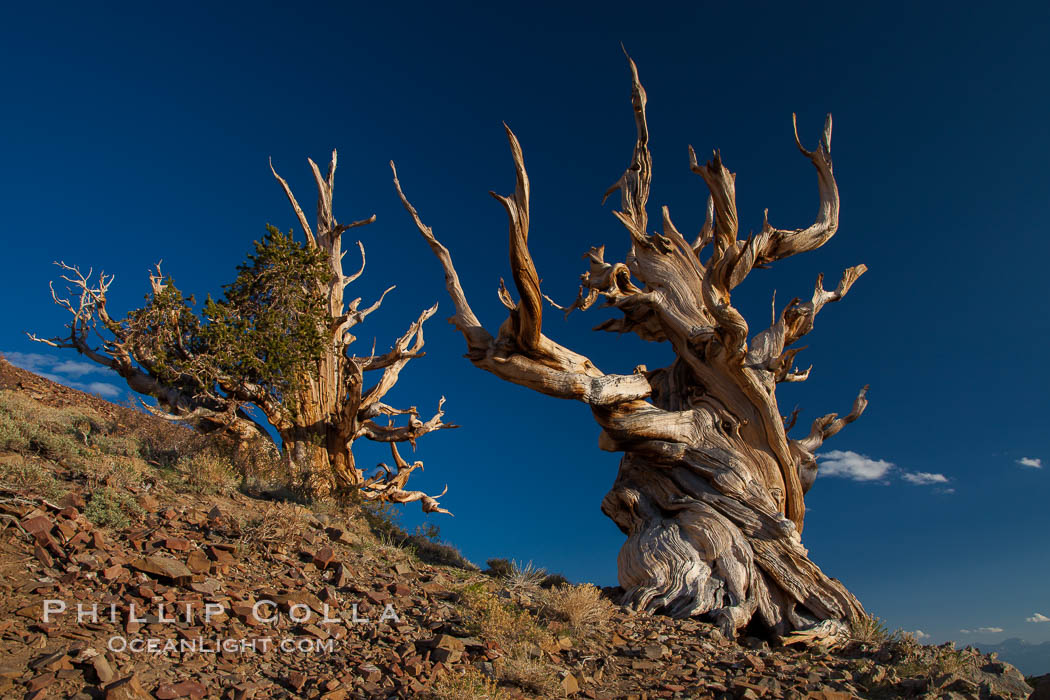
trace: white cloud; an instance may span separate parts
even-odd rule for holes
[[[823,476],[837,476],[852,479],[858,481],[870,481],[882,479],[894,468],[893,464],[884,460],[875,460],[852,451],[833,450],[819,455],[819,474]]]
[[[90,393],[96,393],[103,397],[109,398],[113,398],[121,396],[122,392],[118,387],[104,382],[91,382],[80,390]],[[73,388],[80,388],[80,386],[76,386]]]
[[[67,375],[76,378],[78,378],[86,374],[100,371],[99,366],[91,363],[68,360],[54,365],[50,370],[58,374]]]
[[[819,476],[836,476],[864,482],[871,481],[882,481],[886,484],[890,479],[898,478],[912,484],[924,486],[949,484],[951,480],[942,473],[904,471],[891,462],[884,460],[873,459],[867,456],[853,451],[834,450],[817,455]],[[955,488],[938,488],[937,493],[950,494],[955,492]]]
[[[1026,467],[1037,468],[1042,468],[1042,463],[1041,458],[1023,457],[1015,461],[1018,464]]]
[[[964,634],[971,635],[996,634],[1002,633],[1005,629],[997,627],[980,627],[973,630],[961,629],[960,632]]]
[[[3,351],[4,358],[13,365],[31,371],[36,371],[45,369],[51,367],[57,363],[54,357],[38,353],[31,353],[13,352]]]
[[[1032,623],[1039,623],[1050,622],[1050,618],[1040,613],[1036,612],[1030,617],[1026,618],[1026,621]]]
[[[121,396],[123,392],[117,387],[107,383],[98,381],[86,382],[80,382],[47,372],[37,372],[38,375],[59,384],[88,393],[97,394],[105,398],[115,398]]]
[[[906,472],[902,474],[902,479],[910,483],[917,485],[925,485],[945,483],[949,481],[945,475],[938,473],[916,472]]]
[[[929,634],[920,629],[909,632],[905,632],[905,634],[910,636],[917,641],[931,638]]]
[[[111,399],[120,397],[124,391],[111,384],[100,381],[76,381],[85,375],[91,373],[110,374],[107,369],[91,363],[74,360],[60,360],[53,356],[41,353],[24,353],[15,351],[1,353],[10,364],[35,373],[42,377],[69,387]]]

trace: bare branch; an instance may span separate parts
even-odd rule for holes
[[[647,222],[646,206],[648,199],[652,173],[652,159],[648,149],[649,135],[645,110],[648,97],[640,81],[636,64],[626,52],[632,83],[631,98],[637,133],[636,143],[630,163],[624,173],[604,194],[602,204],[615,190],[620,190],[622,212],[613,212],[628,229],[633,239],[641,239],[646,236]]]
[[[453,424],[447,424],[442,421],[444,415],[443,406],[445,400],[443,396],[439,402],[438,410],[430,419],[424,422],[415,415],[410,414],[406,425],[401,426],[393,425],[381,426],[370,420],[360,421],[359,427],[354,437],[355,439],[363,437],[378,442],[409,442],[414,447],[418,438],[424,435],[438,430],[458,428],[460,426]]]
[[[401,337],[397,339],[391,351],[384,356],[384,371],[379,381],[372,387],[361,394],[360,407],[365,408],[381,399],[396,384],[400,372],[409,360],[422,355],[421,351],[424,344],[423,323],[435,314],[439,305],[435,305],[421,312],[419,317]],[[362,366],[362,371],[375,368],[366,364]]]
[[[857,279],[867,271],[867,266],[862,264],[846,269],[836,289],[829,292],[822,288],[823,275],[818,276],[813,295],[810,301],[802,304],[790,305],[784,314],[785,326],[784,346],[790,345],[812,330],[816,316],[825,304],[837,301],[844,297]]]
[[[772,228],[768,222],[768,209],[764,223],[756,264],[763,265],[803,252],[811,251],[821,246],[834,235],[838,227],[840,202],[837,184],[834,177],[831,150],[832,117],[830,112],[826,118],[821,140],[815,152],[803,148],[798,135],[796,114],[792,115],[795,143],[800,152],[812,162],[817,171],[820,202],[817,215],[813,224],[803,229],[784,230]]]
[[[470,307],[455,269],[448,249],[435,238],[431,228],[425,225],[414,208],[403,193],[397,174],[395,165],[392,160],[390,164],[393,174],[393,182],[403,205],[410,215],[421,233],[441,263],[445,273],[446,288],[453,301],[456,313],[452,320],[464,336],[471,351],[486,352],[492,341],[492,337],[482,326]]]
[[[437,500],[447,493],[448,486],[437,496],[431,497],[421,491],[408,491],[404,490],[410,475],[416,468],[423,470],[423,463],[419,460],[410,465],[402,458],[397,449],[396,443],[392,442],[391,447],[393,456],[397,471],[393,473],[387,465],[381,463],[377,465],[384,470],[384,477],[375,477],[367,481],[362,488],[362,493],[366,499],[398,503],[407,503],[420,501],[424,513],[436,512],[451,515],[448,510],[441,508]]]
[[[865,385],[860,391],[849,414],[841,418],[835,413],[828,414],[816,419],[813,423],[809,435],[801,439],[789,441],[791,450],[798,463],[798,471],[802,488],[804,493],[808,492],[813,485],[817,476],[818,466],[815,451],[821,447],[826,439],[835,435],[845,426],[859,418],[866,408],[868,402],[866,396],[869,386]]]
[[[315,248],[317,244],[314,234],[301,208],[293,194],[286,180],[277,174],[272,163],[272,157],[269,161],[271,171],[283,189],[300,223],[302,229],[306,237],[309,248]]]
[[[807,437],[794,441],[798,446],[807,451],[812,452],[820,448],[826,439],[833,436],[850,423],[854,422],[864,412],[868,403],[866,394],[870,386],[866,384],[859,393],[849,414],[841,418],[835,413],[828,414],[815,420]]]
[[[350,302],[346,313],[332,320],[335,327],[334,338],[338,341],[342,340],[345,333],[351,328],[359,324],[369,315],[378,309],[381,305],[386,295],[395,289],[397,285],[392,285],[386,289],[374,303],[365,309],[357,309],[362,299],[356,298]]]
[[[502,203],[508,214],[510,235],[510,265],[513,278],[521,300],[511,317],[516,326],[514,334],[516,340],[527,354],[538,352],[542,322],[542,299],[538,275],[528,245],[529,221],[529,181],[525,168],[520,144],[509,126],[504,125],[516,171],[516,183],[514,195],[503,196],[490,191],[490,195]]]
[[[365,249],[361,241],[356,241],[361,254],[361,266],[357,272],[348,276],[343,275],[342,283],[344,287],[357,280],[363,273],[365,268],[366,262]],[[345,252],[341,254],[345,257]]]

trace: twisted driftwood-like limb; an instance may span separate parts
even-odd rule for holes
[[[770,326],[749,341],[749,324],[733,305],[731,293],[753,269],[823,245],[838,229],[839,198],[830,156],[831,116],[816,151],[805,150],[795,133],[796,146],[817,170],[820,205],[813,225],[795,230],[775,229],[766,220],[760,232],[740,241],[734,174],[727,169],[718,151],[703,165],[689,148],[689,168],[701,176],[708,189],[706,222],[693,243],[687,242],[663,207],[661,232],[648,232],[647,207],[652,170],[645,91],[629,58],[636,141],[627,169],[604,196],[620,192],[621,208],[613,213],[627,230],[631,248],[624,262],[606,262],[604,245],[590,248],[578,298],[563,311],[586,310],[602,300],[624,316],[597,326],[601,330],[636,333],[645,340],[670,343],[677,359],[668,367],[650,371],[641,366],[630,375],[604,374],[588,359],[543,335],[540,279],[528,248],[530,187],[520,143],[507,127],[515,178],[514,193],[497,197],[508,213],[511,273],[520,298],[515,304],[506,288],[499,294],[510,315],[495,335],[484,328],[469,305],[450,254],[408,200],[394,171],[394,185],[415,225],[440,262],[456,312],[451,320],[467,341],[469,359],[482,370],[549,395],[585,402],[602,428],[599,447],[624,453],[618,476],[601,507],[628,537],[619,555],[619,577],[627,604],[676,616],[707,615],[730,633],[756,620],[780,636],[794,630],[838,629],[865,614],[859,602],[837,581],[822,574],[800,542],[805,513],[804,496],[816,474],[812,450],[862,413],[867,401],[863,391],[849,416],[819,418],[807,439],[788,440],[797,412],[785,424],[774,394],[779,383],[805,380],[809,371],[793,368],[799,347],[790,347],[812,329],[814,318],[824,305],[842,298],[866,267],[849,267],[835,291],[824,290],[819,279],[810,302],[791,301]]]

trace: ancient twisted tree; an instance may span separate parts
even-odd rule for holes
[[[404,195],[394,170],[394,182],[404,205],[441,264],[456,313],[452,320],[466,340],[471,363],[504,379],[548,395],[587,403],[602,429],[599,447],[624,454],[614,483],[601,508],[628,537],[618,557],[619,579],[629,605],[678,617],[706,614],[731,633],[756,619],[777,635],[794,630],[834,629],[865,614],[862,606],[840,582],[825,575],[808,557],[800,539],[805,513],[804,495],[813,485],[817,470],[814,450],[864,411],[866,386],[844,418],[832,413],[817,419],[805,437],[789,438],[794,420],[781,415],[774,392],[779,383],[805,380],[809,372],[793,368],[798,341],[812,329],[815,317],[827,303],[841,300],[866,267],[849,267],[834,291],[825,290],[820,277],[809,301],[792,300],[775,315],[771,326],[751,336],[747,322],[733,306],[731,293],[754,269],[822,246],[838,227],[839,198],[830,155],[831,117],[815,150],[804,149],[796,134],[796,145],[817,171],[820,204],[814,224],[798,230],[776,229],[766,219],[759,233],[739,239],[734,177],[717,152],[703,165],[689,148],[690,169],[702,178],[710,193],[705,224],[694,242],[688,243],[662,207],[662,232],[648,233],[647,203],[652,169],[646,113],[646,95],[631,60],[632,98],[638,138],[627,170],[605,195],[620,191],[621,208],[613,213],[628,230],[631,246],[625,262],[605,262],[604,247],[591,248],[578,299],[565,312],[592,307],[600,298],[624,315],[596,327],[604,331],[637,333],[644,340],[670,343],[676,357],[670,366],[650,371],[641,365],[631,374],[605,374],[589,360],[542,334],[543,295],[528,244],[530,187],[519,142],[506,128],[517,178],[513,195],[493,195],[508,212],[511,274],[521,300],[515,303],[501,284],[500,297],[510,314],[493,337],[472,312],[449,254]]]
[[[119,374],[133,391],[156,398],[159,407],[146,407],[155,414],[195,426],[203,432],[226,431],[242,441],[270,438],[258,414],[278,433],[293,487],[317,498],[339,491],[356,490],[368,499],[405,503],[419,501],[426,512],[445,512],[433,496],[405,489],[409,475],[423,463],[408,464],[397,451],[397,443],[411,442],[430,432],[456,426],[443,422],[442,398],[434,415],[424,421],[415,407],[396,408],[383,401],[408,362],[423,355],[423,323],[436,312],[437,305],[424,310],[387,352],[358,355],[352,351],[356,327],[379,308],[390,286],[376,302],[362,308],[361,298],[344,301],[346,288],[363,274],[365,249],[359,241],[361,268],[352,274],[343,273],[342,235],[349,230],[375,221],[375,216],[343,225],[335,219],[332,203],[337,158],[334,150],[326,176],[309,160],[318,190],[317,222],[312,228],[286,181],[270,167],[294,210],[306,242],[271,227],[218,301],[209,297],[200,313],[158,266],[149,276],[150,290],[144,306],[118,319],[106,306],[113,275],[82,273],[78,268],[59,263],[71,294],[63,297],[52,288],[53,300],[72,315],[66,334],[48,339],[29,336],[54,347],[69,348]],[[395,469],[384,465],[369,479],[355,463],[352,446],[358,438],[390,443]]]

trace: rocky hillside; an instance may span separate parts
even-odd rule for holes
[[[0,696],[32,698],[440,698],[824,698],[1025,698],[1033,691],[1015,668],[971,649],[923,646],[871,624],[855,631],[856,640],[834,650],[772,646],[759,638],[726,639],[710,624],[632,613],[613,604],[608,589],[564,585],[525,569],[479,571],[448,546],[402,532],[379,510],[352,504],[298,504],[265,487],[280,467],[148,417],[18,370],[0,360],[0,659]]]

